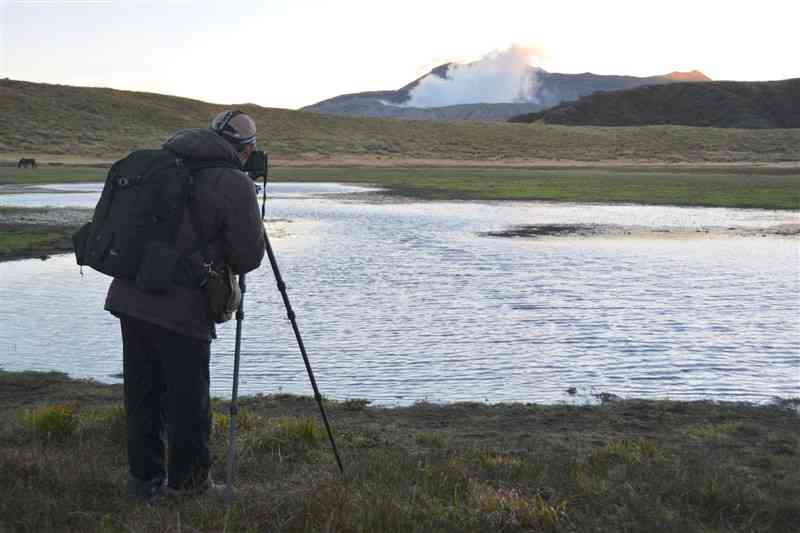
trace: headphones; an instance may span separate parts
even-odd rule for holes
[[[245,114],[241,111],[236,110],[232,111],[227,111],[212,121],[211,129],[220,135],[237,144],[249,144],[255,142],[256,137],[255,135],[245,138],[240,138],[238,133],[230,124],[231,120],[237,116]]]

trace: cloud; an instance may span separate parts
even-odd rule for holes
[[[532,59],[540,54],[533,49],[513,44],[507,50],[491,52],[479,60],[471,63],[450,65],[446,79],[435,75],[427,75],[410,93],[410,100],[404,103],[405,106],[426,108],[460,104],[526,102],[535,102],[536,71],[531,65]]]

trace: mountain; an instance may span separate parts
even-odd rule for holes
[[[639,87],[634,89],[610,92],[597,92],[573,102],[568,102],[544,111],[513,117],[510,122],[542,122],[551,124],[609,126],[676,125],[728,128],[800,128],[800,78],[781,81],[763,82],[717,82],[695,83],[679,82],[668,85]]]
[[[427,74],[396,90],[363,92],[340,95],[303,108],[300,110],[320,113],[347,116],[394,118],[424,120],[506,120],[512,116],[539,111],[598,91],[621,90],[645,85],[673,83],[680,81],[710,81],[708,77],[698,71],[669,73],[665,75],[646,77],[599,75],[590,73],[574,74],[551,73],[539,68],[529,67],[523,78],[530,80],[530,93],[521,101],[501,103],[473,103],[431,107],[408,105],[413,100],[414,92],[422,83],[432,80],[452,80],[453,69],[460,67],[454,63],[446,63],[433,69]]]

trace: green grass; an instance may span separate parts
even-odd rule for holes
[[[62,441],[73,435],[77,426],[77,418],[75,413],[71,408],[58,404],[41,407],[24,412],[22,416],[23,427],[34,439],[47,441],[52,440]]]
[[[67,379],[62,373],[0,373],[0,525],[0,531],[78,531],[463,532],[581,531],[714,532],[795,532],[800,519],[800,431],[796,413],[782,408],[723,402],[617,401],[595,406],[458,404],[438,406],[423,403],[407,408],[384,409],[327,400],[326,404],[347,473],[339,477],[313,399],[282,395],[244,398],[237,439],[239,497],[227,515],[221,502],[205,498],[148,506],[128,501],[125,496],[125,446],[120,387]],[[48,439],[24,425],[24,414],[56,404],[67,407],[78,421],[62,440]],[[226,402],[213,401],[216,422],[211,441],[215,478],[222,480],[227,441]]]
[[[96,181],[104,181],[108,169],[93,167],[53,166],[40,165],[37,169],[21,169],[11,166],[0,166],[0,185],[19,184],[48,184]]]
[[[414,168],[352,167],[277,167],[270,170],[270,179],[276,181],[336,182],[369,184],[387,188],[391,193],[409,197],[436,200],[539,200],[563,202],[633,203],[643,204],[781,209],[800,209],[800,171],[792,169],[735,168],[709,170],[700,168],[681,170],[638,168],[578,168],[556,169],[445,167]],[[102,181],[105,175],[105,170],[88,167],[44,167],[34,171],[0,166],[0,184],[59,183],[77,181]]]
[[[523,169],[519,168],[314,168],[286,167],[273,169],[272,179],[283,181],[330,181],[373,184],[389,188],[391,192],[405,196],[441,200],[541,200],[563,202],[634,203],[641,204],[786,209],[800,209],[800,171],[792,170],[744,169],[711,170],[705,169],[677,170],[634,168]]]
[[[71,236],[76,228],[68,226],[36,225],[30,224],[0,224],[0,260],[12,258],[33,257],[43,257],[52,253],[62,251],[68,251],[72,250]],[[4,210],[0,210],[0,221],[2,216]]]

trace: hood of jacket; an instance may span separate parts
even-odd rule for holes
[[[214,161],[225,160],[241,165],[239,157],[233,146],[227,141],[212,130],[204,128],[183,129],[177,132],[163,144],[163,148],[170,150],[184,158],[196,160]]]

